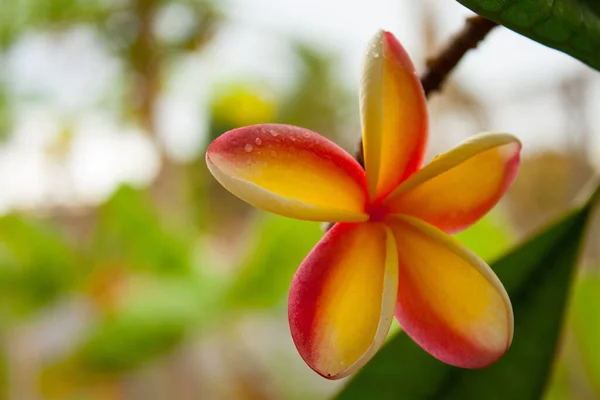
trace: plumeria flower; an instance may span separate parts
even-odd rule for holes
[[[301,356],[311,369],[329,379],[343,378],[361,368],[378,350],[386,338],[394,315],[405,332],[426,351],[443,362],[463,368],[482,368],[494,362],[510,347],[513,334],[513,316],[511,304],[503,285],[487,264],[449,235],[472,225],[494,206],[514,180],[518,168],[521,145],[518,139],[508,134],[483,134],[475,136],[421,168],[427,136],[427,114],[425,97],[414,67],[403,47],[390,32],[379,32],[370,43],[363,71],[360,99],[365,169],[349,154],[329,140],[310,130],[288,125],[267,124],[244,127],[227,132],[215,140],[207,150],[206,161],[214,177],[229,191],[254,206],[283,216],[305,220],[336,222],[301,264],[292,281],[288,305],[291,334]]]

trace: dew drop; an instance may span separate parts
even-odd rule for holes
[[[373,53],[373,57],[376,58],[380,57],[379,56],[379,54],[380,53],[377,52]]]
[[[260,145],[262,144],[262,140],[261,139],[257,137],[255,140],[256,145]]]
[[[305,138],[309,138],[310,137],[310,133],[308,132],[304,132],[303,135]]]
[[[274,130],[270,130],[269,133],[274,137],[278,136],[278,132]]]
[[[247,153],[248,151],[248,153],[252,151],[253,150],[253,146],[250,144],[246,144],[244,148]]]

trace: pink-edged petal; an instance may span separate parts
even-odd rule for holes
[[[207,164],[214,177],[228,190],[238,197],[256,207],[288,217],[307,220],[324,221],[360,222],[369,219],[364,210],[367,196],[365,174],[361,167],[348,153],[332,142],[320,135],[307,129],[282,124],[263,124],[236,129],[225,133],[212,142],[206,153]]]
[[[427,105],[422,87],[411,60],[402,46],[391,33],[381,31],[371,40],[364,65],[360,97],[364,157],[370,196],[372,200],[378,200],[386,196],[403,180],[419,168],[422,163],[427,136]]]
[[[389,228],[382,224],[369,222],[358,224],[336,224],[321,240],[300,266],[293,280],[289,297],[289,321],[293,340],[301,356],[311,369],[329,379],[339,379],[352,373],[364,365],[375,353],[383,343],[389,330],[393,317],[397,293],[398,273],[395,242]]]
[[[442,361],[455,366],[466,368],[480,368],[490,365],[503,355],[511,344],[513,333],[513,316],[511,303],[502,284],[488,265],[457,241],[440,230],[418,219],[403,216],[390,218],[388,223],[395,235],[398,249],[399,281],[396,317],[407,334],[426,351]]]
[[[427,222],[449,233],[456,233],[472,225],[490,210],[501,198],[515,179],[519,164],[521,144],[517,138],[509,134],[496,133],[477,135],[448,152],[439,156],[400,185],[383,203],[388,213],[411,215]]]

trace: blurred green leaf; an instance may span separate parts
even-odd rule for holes
[[[501,219],[497,215],[492,213],[481,219],[474,225],[454,236],[458,240],[483,259],[487,261],[494,260],[505,252],[513,243],[513,239],[509,231],[509,227],[502,223]]]
[[[600,3],[596,0],[457,0],[462,4],[477,13],[487,18],[503,25],[538,42],[566,53],[582,61],[595,69],[600,70]]]
[[[574,293],[572,308],[572,323],[573,329],[583,363],[587,372],[587,375],[599,399],[600,397],[600,319],[599,315],[600,305],[600,277],[591,275],[581,277]]]
[[[288,124],[305,127],[332,139],[347,133],[347,122],[353,99],[352,94],[344,85],[340,78],[337,58],[330,53],[301,42],[297,42],[292,46],[298,61],[298,68],[299,72],[292,88],[282,103],[277,121]]]
[[[292,278],[299,265],[323,234],[317,223],[285,218],[264,213],[255,234],[258,242],[252,248],[251,254],[245,260],[241,271],[231,287],[229,295],[229,304],[235,307],[246,308],[268,308],[280,302],[286,295]]]
[[[79,351],[79,357],[82,367],[92,372],[120,372],[134,368],[174,348],[184,338],[187,331],[203,318],[207,317],[211,307],[202,307],[195,287],[186,279],[162,278],[158,280],[147,277],[138,277],[136,282],[128,288],[127,298],[118,309],[104,319]]]
[[[174,273],[187,273],[191,268],[191,245],[181,235],[175,234],[174,227],[168,227],[160,218],[158,212],[149,199],[147,192],[134,189],[128,186],[122,186],[115,193],[100,209],[98,228],[95,235],[93,251],[97,259],[103,260],[108,263],[116,262],[130,269],[151,270],[155,272]]]
[[[563,400],[572,399],[572,395],[570,385],[568,373],[568,369],[567,365],[564,360],[560,360],[557,364],[555,370],[544,397],[544,400]]]
[[[511,348],[498,362],[487,368],[478,370],[468,370],[455,368],[438,361],[420,348],[406,335],[401,333],[386,343],[374,358],[350,381],[337,398],[342,400],[363,399],[377,392],[379,400],[392,399],[490,399],[533,400],[541,397],[547,384],[564,316],[567,296],[586,222],[591,208],[590,204],[576,210],[523,244],[496,262],[492,266],[505,286],[512,301],[515,317],[515,334]]]
[[[7,91],[4,83],[0,80],[0,143],[7,139],[12,123],[12,108],[11,100]]]
[[[30,313],[49,305],[66,291],[71,289],[81,274],[83,268],[78,263],[78,258],[60,232],[38,221],[34,221],[15,215],[0,217],[0,293],[0,306],[10,313],[17,315]]]
[[[21,35],[27,30],[54,28],[65,28],[78,23],[91,23],[101,21],[108,17],[108,2],[100,0],[54,0],[50,1],[24,0],[2,0],[2,12],[0,12],[0,49],[9,47]]]

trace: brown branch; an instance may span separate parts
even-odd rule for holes
[[[445,80],[449,74],[456,66],[468,51],[477,47],[477,46],[497,24],[494,22],[480,16],[474,16],[467,19],[464,28],[453,36],[447,45],[442,49],[438,55],[427,60],[427,70],[420,79],[426,96],[428,96],[432,93],[440,90]]]
[[[476,48],[480,41],[482,41],[492,29],[499,24],[478,15],[466,19],[464,27],[452,37],[446,45],[438,54],[428,59],[426,64],[427,69],[420,79],[426,97],[435,92],[440,91],[450,72],[455,68],[466,53],[470,50]],[[362,142],[362,138],[354,157],[364,169],[364,156]],[[332,227],[333,223],[326,223],[324,229],[326,231]]]

